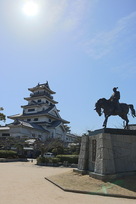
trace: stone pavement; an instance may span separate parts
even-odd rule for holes
[[[101,204],[107,203],[110,204],[135,204],[136,200],[118,198],[106,197],[91,195],[80,194],[65,192],[46,180],[45,181],[45,177],[55,175],[69,171],[69,168],[42,167],[38,166],[34,163],[28,162],[13,162],[9,163],[0,163],[0,204],[85,204],[92,204],[90,203]]]

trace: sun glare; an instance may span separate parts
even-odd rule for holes
[[[27,2],[23,7],[23,13],[28,16],[34,16],[38,14],[39,10],[38,4],[35,3],[31,1],[29,2]]]

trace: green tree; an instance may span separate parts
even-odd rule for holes
[[[0,120],[5,122],[6,120],[6,116],[2,113],[0,113]],[[0,111],[4,110],[1,106],[0,108]]]
[[[36,149],[40,150],[42,157],[43,155],[43,154],[47,152],[51,152],[55,154],[62,153],[63,153],[64,145],[63,141],[59,140],[61,139],[56,139],[50,138],[43,142],[41,141],[36,141],[35,144],[35,149]]]

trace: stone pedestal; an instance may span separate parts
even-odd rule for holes
[[[83,173],[87,172],[92,176],[101,179],[111,178],[124,174],[132,172],[136,172],[136,130],[111,129],[107,128],[109,129],[102,129],[91,132],[90,130],[88,135],[82,137],[81,149],[80,152],[78,164],[78,171],[85,172]]]
[[[80,154],[78,162],[78,169],[83,173],[81,174],[85,174],[86,172],[87,169],[88,171],[88,162],[89,154],[88,156],[89,151],[88,153],[89,147],[89,138],[87,135],[82,137],[82,141],[80,150]]]

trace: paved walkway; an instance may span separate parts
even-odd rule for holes
[[[104,203],[111,204],[132,204],[136,203],[136,200],[117,198],[90,195],[78,194],[65,192],[43,178],[49,176],[59,174],[70,170],[67,168],[40,167],[35,165],[34,163],[28,162],[14,162],[12,163],[0,163],[0,204],[106,204]]]

